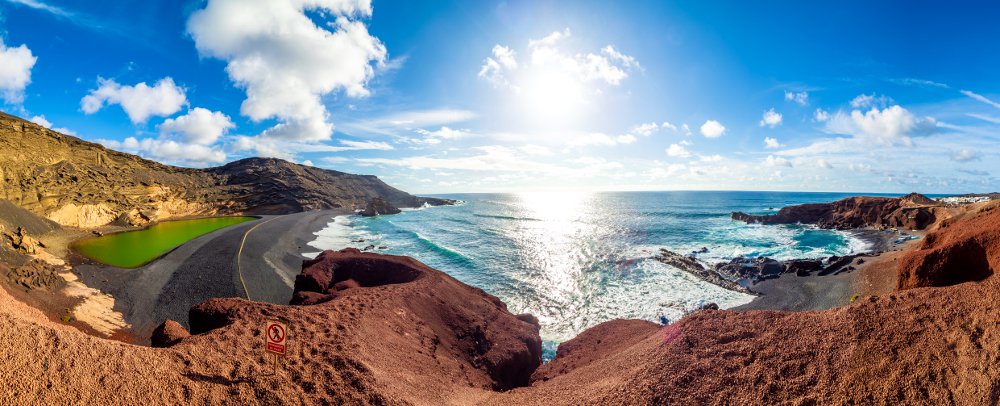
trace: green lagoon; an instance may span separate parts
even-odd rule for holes
[[[142,230],[119,233],[77,241],[73,245],[73,249],[91,259],[109,265],[124,268],[137,268],[167,253],[190,240],[213,231],[244,222],[255,220],[255,217],[215,217],[208,218],[162,222]]]

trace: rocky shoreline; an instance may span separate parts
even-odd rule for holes
[[[862,252],[824,258],[806,258],[781,261],[766,257],[735,257],[726,262],[711,264],[700,262],[696,257],[708,249],[684,255],[663,248],[655,258],[659,261],[689,273],[702,280],[730,290],[751,294],[760,294],[752,288],[758,283],[790,274],[805,277],[815,274],[821,276],[853,271],[870,257],[874,257],[893,249],[904,241],[920,237],[901,229],[923,230],[935,223],[940,215],[937,209],[943,208],[941,204],[920,194],[913,193],[899,198],[867,197],[853,197],[830,203],[807,204],[785,207],[773,215],[756,216],[738,212],[731,213],[732,220],[770,225],[785,224],[810,224],[821,228],[845,231],[866,243],[866,249]]]
[[[699,255],[707,252],[707,248],[687,254],[680,254],[663,248],[655,257],[658,261],[689,273],[706,282],[731,290],[749,294],[760,295],[753,286],[763,281],[791,274],[801,277],[815,275],[822,276],[853,271],[859,266],[865,263],[867,257],[874,257],[891,250],[897,245],[899,235],[911,235],[904,232],[892,230],[882,230],[863,229],[850,231],[852,236],[865,242],[866,250],[842,256],[832,256],[824,258],[803,258],[787,260],[779,260],[766,257],[737,257],[724,262],[710,264],[698,259]]]

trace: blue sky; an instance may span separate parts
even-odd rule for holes
[[[182,166],[210,166],[250,156],[275,156],[320,167],[379,176],[403,190],[420,193],[547,190],[646,190],[705,189],[955,193],[1000,190],[1000,80],[1000,5],[968,1],[960,7],[940,2],[649,2],[469,1],[443,2],[318,0],[102,1],[0,0],[0,100],[3,110],[117,149]]]

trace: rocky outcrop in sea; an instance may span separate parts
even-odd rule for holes
[[[829,203],[804,204],[782,208],[776,214],[758,216],[735,211],[730,216],[735,220],[751,223],[772,224],[813,224],[821,228],[842,230],[866,228],[881,229],[893,228],[915,230],[922,230],[935,223],[939,217],[937,211],[942,205],[920,194],[915,193],[899,198],[871,197],[852,197]]]

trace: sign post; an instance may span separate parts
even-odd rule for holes
[[[265,352],[273,355],[274,367],[274,373],[277,374],[278,357],[286,355],[286,343],[288,334],[288,330],[285,324],[278,322],[265,322]]]

